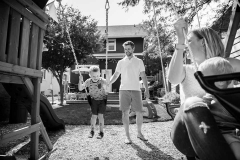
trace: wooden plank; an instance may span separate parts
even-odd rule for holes
[[[1,74],[0,79],[0,83],[9,83],[20,84],[24,84],[24,83],[21,78],[22,77],[17,76],[7,75]]]
[[[26,87],[27,87],[29,94],[29,95],[31,98],[32,99],[33,99],[34,89],[31,79],[27,77],[22,77],[22,80]]]
[[[24,67],[18,66],[20,65],[15,65],[4,62],[0,62],[0,73],[1,71],[4,72],[9,72],[7,73],[12,74],[23,75],[33,77],[37,77],[41,78],[42,76],[42,72],[39,70],[32,69]]]
[[[225,47],[225,57],[229,57],[233,44],[235,38],[236,32],[238,28],[240,21],[240,8],[237,3],[237,1],[234,1],[232,8],[232,14],[230,18],[230,21],[228,29],[226,38],[224,43]]]
[[[36,69],[37,56],[38,46],[37,48],[38,43],[38,39],[39,27],[37,26],[38,25],[32,24],[31,28],[30,37],[29,52],[28,67],[34,69]]]
[[[28,19],[36,24],[41,28],[45,30],[46,28],[45,22],[44,22],[37,17],[26,9],[24,6],[17,1],[15,0],[1,0],[8,4],[11,8],[15,9],[17,12],[21,13],[24,17],[28,18]]]
[[[45,34],[44,30],[40,29],[39,32],[38,48],[37,60],[36,64],[37,63],[36,69],[41,70],[42,64],[42,54],[43,44],[44,32]]]
[[[30,22],[27,18],[23,17],[22,22],[22,29],[21,27],[22,31],[21,38],[20,42],[21,40],[21,45],[19,53],[20,57],[19,58],[19,62],[20,66],[27,67],[28,62],[27,59],[28,61],[28,56],[29,42],[30,26]]]
[[[14,131],[8,134],[4,135],[0,137],[0,144],[3,144],[13,140],[18,139],[25,136],[30,134],[32,133],[36,133],[36,131],[39,131],[41,127],[41,123],[42,125],[41,121],[40,123],[38,123],[34,125],[22,128]]]
[[[43,21],[47,23],[49,22],[49,16],[40,8],[33,2],[30,0],[18,0],[19,2],[20,3],[30,10],[32,12]]]
[[[31,123],[32,125],[36,124],[40,122],[40,117],[39,113],[40,109],[40,78],[34,78],[33,80],[34,92],[33,99],[31,107]],[[35,132],[31,134],[31,144],[30,159],[38,159],[39,157],[38,148],[39,140],[39,136],[38,132]]]
[[[10,24],[9,29],[10,29],[9,33],[8,42],[7,48],[8,48],[7,58],[7,62],[13,64],[18,64],[18,47],[19,43],[20,29],[20,21],[21,15],[17,12],[15,10],[11,10],[10,12],[11,16],[10,20],[9,18]]]
[[[0,61],[6,62],[6,57],[5,52],[7,40],[7,35],[8,23],[8,19],[9,15],[10,7],[5,3],[1,1],[0,2],[0,38],[1,36],[0,41]]]
[[[47,146],[49,151],[53,149],[53,146],[50,140],[50,138],[49,138],[44,125],[42,123],[41,128],[41,130],[40,131],[45,142]]]

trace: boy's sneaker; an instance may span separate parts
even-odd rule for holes
[[[92,132],[91,130],[88,136],[88,138],[93,138],[94,134],[94,133],[93,129]]]
[[[98,137],[97,135],[97,139],[102,139],[104,135],[104,133],[103,132],[99,132]]]

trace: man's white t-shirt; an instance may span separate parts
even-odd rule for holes
[[[139,81],[140,73],[141,72],[145,71],[145,67],[144,66],[143,61],[135,56],[133,56],[130,60],[126,55],[124,58],[119,61],[118,60],[117,66],[115,72],[117,72],[121,74],[121,79],[120,90],[135,90],[140,91],[140,85]]]

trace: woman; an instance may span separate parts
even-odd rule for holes
[[[188,28],[187,23],[184,18],[180,18],[174,25],[178,39],[174,54],[170,63],[169,67],[168,80],[174,84],[180,84],[181,106],[174,120],[173,128],[171,133],[171,137],[176,148],[185,155],[193,157],[198,155],[202,159],[235,159],[230,148],[223,137],[216,124],[214,118],[207,108],[203,107],[198,103],[199,107],[186,111],[183,111],[193,104],[202,100],[195,96],[202,97],[206,93],[200,86],[194,76],[195,68],[194,64],[186,65],[183,64],[183,56],[185,40],[183,30]],[[213,57],[218,57],[216,56],[224,57],[224,46],[218,34],[210,28],[202,28],[191,31],[187,35],[187,39],[189,43],[189,50],[190,48],[197,66],[207,59]],[[232,58],[227,58],[230,62],[235,72],[240,72],[240,61]],[[207,132],[207,137],[202,131],[200,125],[204,121],[206,125],[202,127],[211,131]],[[211,125],[211,129],[207,128]]]

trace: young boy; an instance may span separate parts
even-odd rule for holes
[[[99,67],[95,66],[91,66],[89,70],[89,74],[90,78],[86,80],[84,84],[81,85],[83,86],[79,88],[79,90],[83,90],[86,87],[88,87],[89,91],[89,95],[91,96],[91,110],[92,114],[91,121],[91,130],[88,137],[91,138],[94,136],[94,130],[96,123],[97,117],[99,120],[100,131],[97,137],[99,139],[103,138],[104,134],[103,132],[104,122],[104,118],[103,116],[106,110],[106,102],[105,102],[107,94],[104,88],[104,85],[108,85],[107,84],[106,80],[100,77],[100,71]]]
[[[229,145],[233,152],[237,160],[240,160],[240,135],[239,131],[240,125],[234,117],[222,106],[214,96],[207,93],[203,98],[206,103],[208,104],[209,108],[215,119],[223,135],[223,136]],[[227,74],[233,73],[233,69],[231,65],[228,60],[225,59],[220,57],[215,57],[204,61],[204,62],[199,65],[199,71],[201,71],[202,72],[204,76]],[[216,87],[220,89],[224,89],[229,88],[230,85],[232,85],[231,81],[219,81],[214,83]]]

